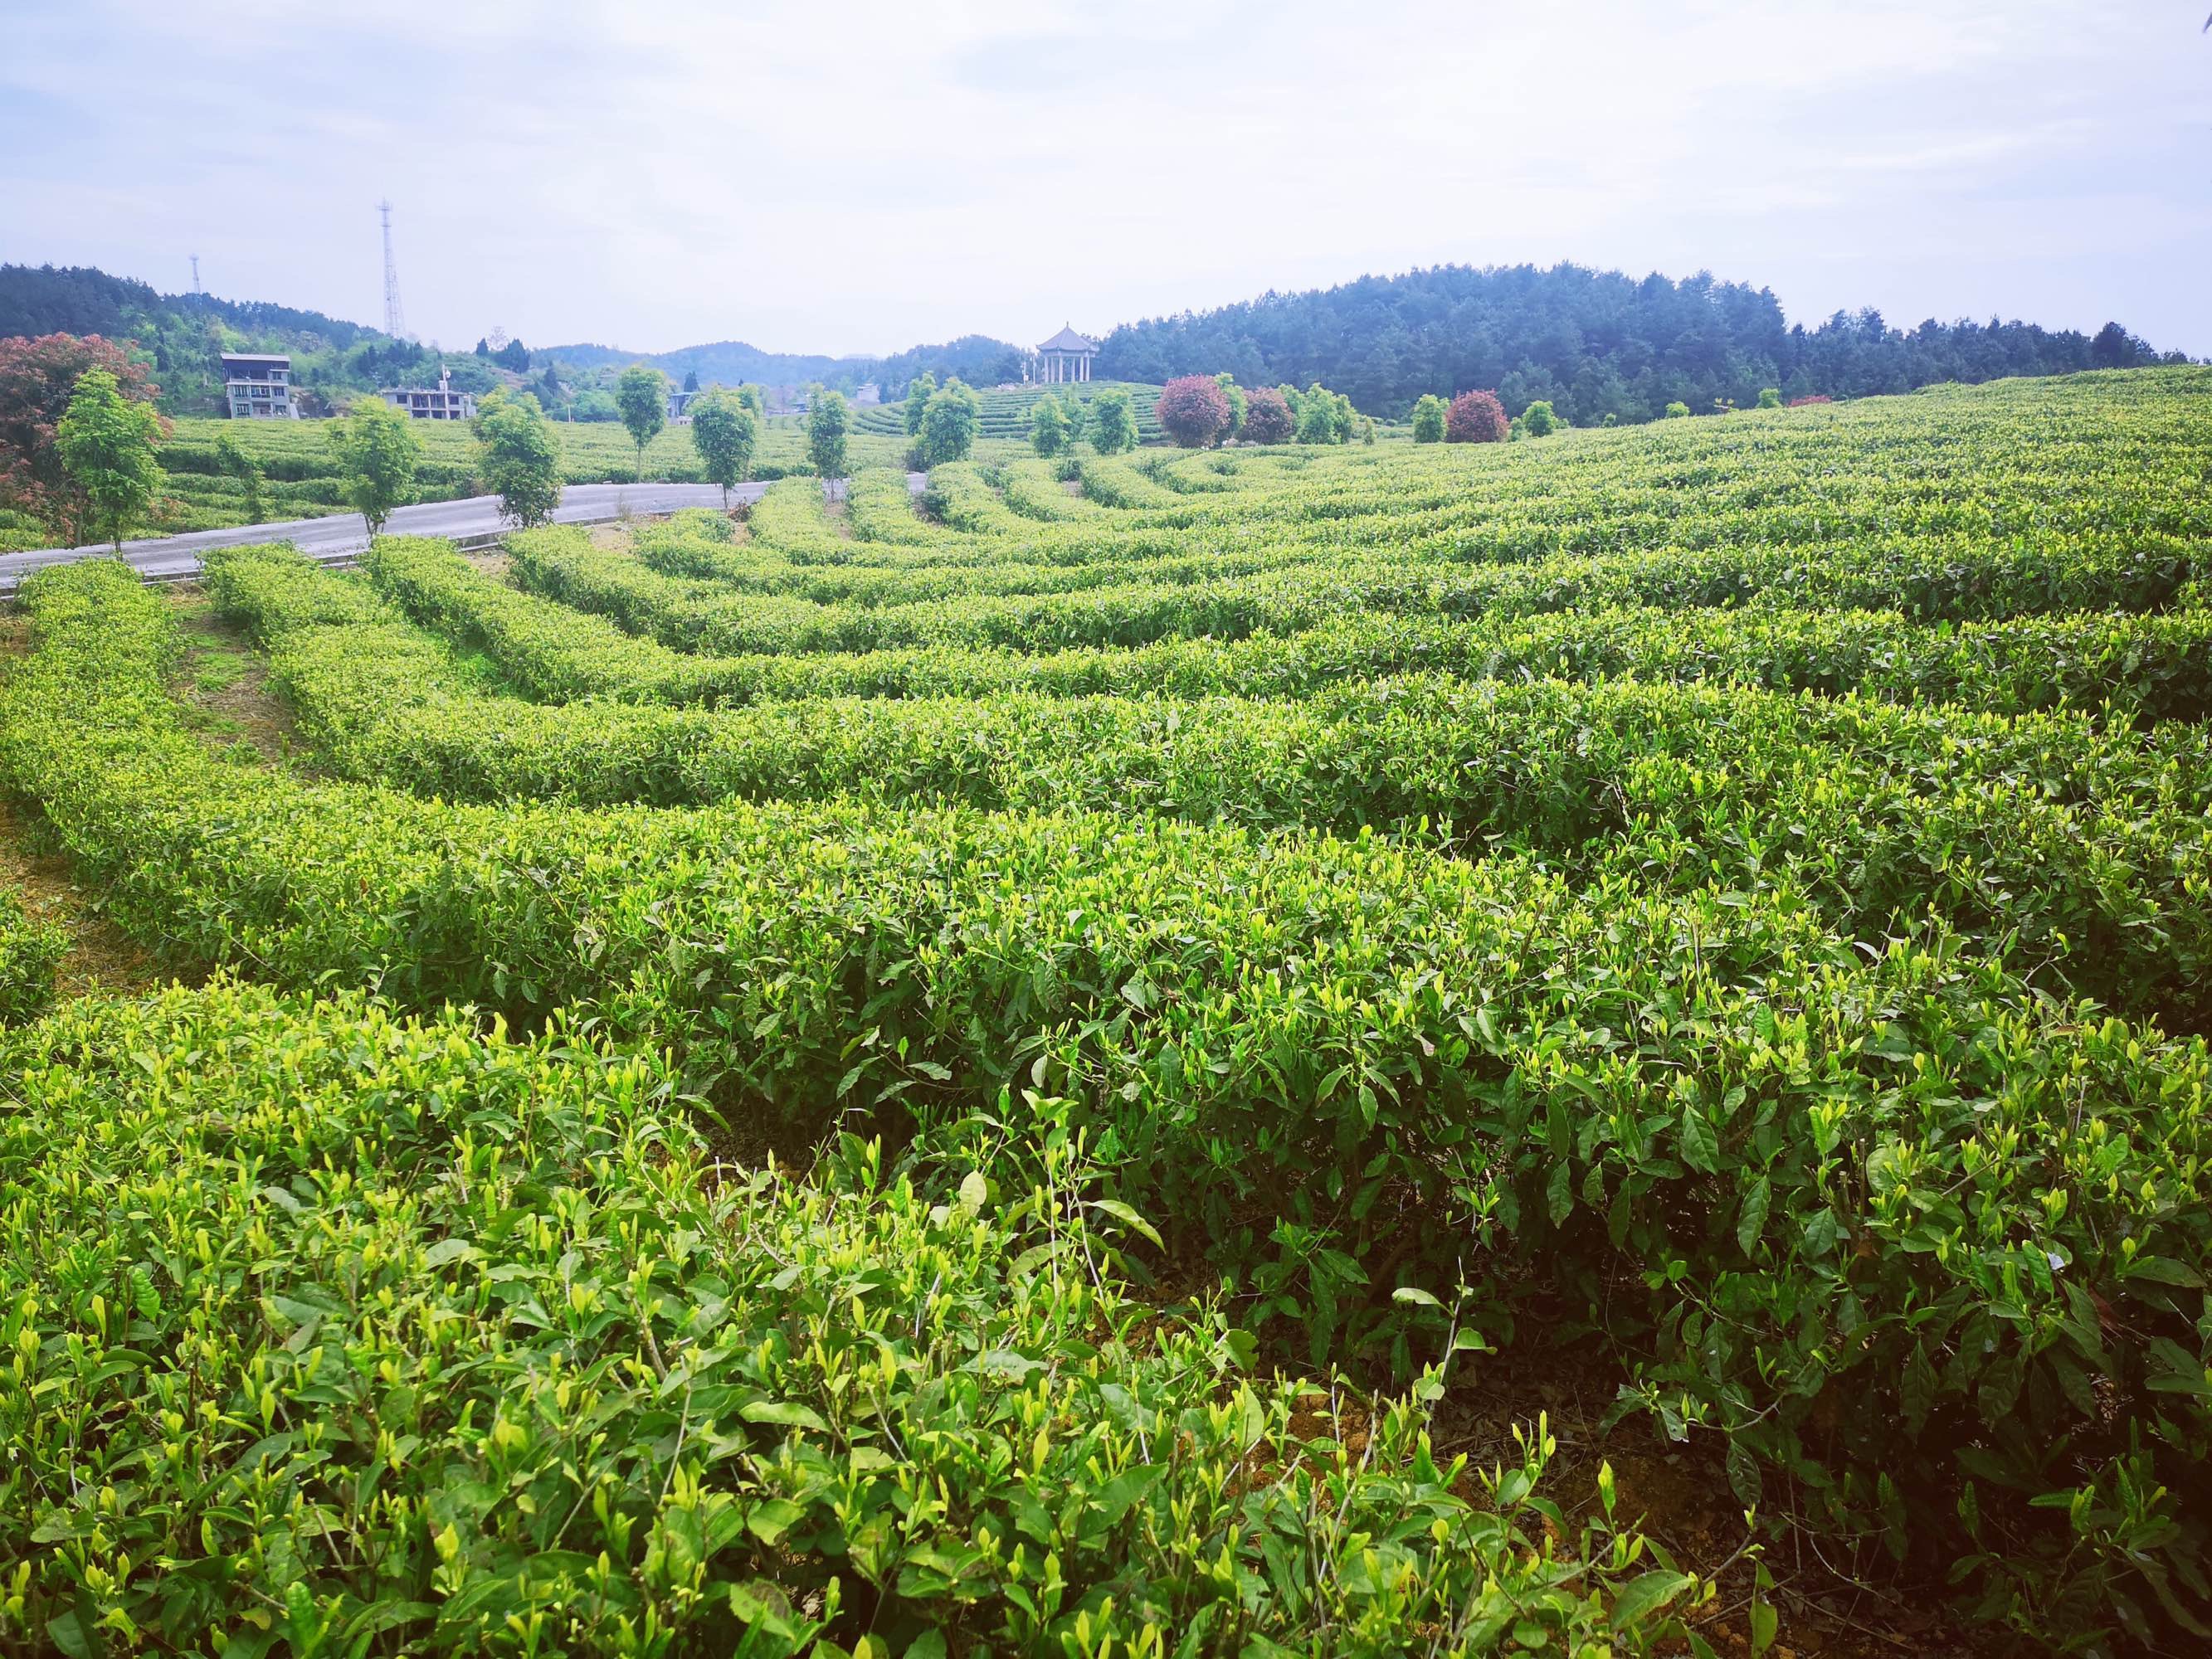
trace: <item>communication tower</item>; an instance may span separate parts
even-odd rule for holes
[[[393,339],[406,337],[392,236],[391,204],[387,199],[379,204],[382,231],[385,315],[385,332]]]

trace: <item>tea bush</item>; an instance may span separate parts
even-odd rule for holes
[[[15,891],[0,885],[0,1025],[24,1023],[40,1016],[52,1006],[54,994],[54,970],[68,949],[69,937],[60,925],[30,916]]]
[[[0,1559],[13,1562],[0,1632],[73,1654],[118,1646],[246,1652],[680,1652],[708,1642],[758,1655],[857,1651],[864,1632],[914,1648],[930,1631],[1029,1650],[1178,1631],[1183,1652],[1293,1650],[1324,1629],[1341,1652],[1384,1655],[1419,1628],[1452,1654],[1486,1653],[1516,1630],[1566,1650],[1607,1651],[1615,1629],[1656,1638],[1704,1588],[1602,1525],[1569,1553],[1538,1486],[1549,1441],[1474,1486],[1464,1459],[1438,1462],[1413,1400],[1374,1401],[1370,1439],[1355,1454],[1324,1386],[1244,1375],[1249,1355],[1217,1315],[1162,1321],[1121,1285],[1116,1241],[1145,1224],[1097,1193],[1071,1141],[1043,1145],[1030,1182],[996,1184],[975,1171],[941,1195],[884,1172],[877,1148],[848,1139],[811,1180],[718,1164],[706,1154],[665,1057],[611,1050],[562,1025],[526,1040],[452,1013],[417,1024],[351,995],[308,1002],[222,983],[135,1005],[88,1004],[0,1048],[23,1099],[1,1119],[0,1413],[13,1454],[0,1478]]]
[[[1661,1435],[1711,1447],[1739,1504],[1863,1575],[1905,1560],[2022,1646],[2184,1651],[2206,1628],[2212,1182],[2208,1175],[2208,373],[2185,368],[1984,387],[1499,445],[1338,447],[939,467],[919,515],[895,471],[860,470],[836,526],[810,486],[774,493],[740,536],[714,515],[640,528],[613,547],[563,530],[514,538],[512,585],[429,541],[382,540],[353,577],[264,548],[212,561],[218,606],[252,635],[298,723],[286,765],[218,746],[170,690],[182,641],[167,603],[100,562],[30,583],[31,648],[0,682],[0,775],[122,929],[180,965],[251,977],[139,1006],[83,1000],[0,1041],[0,1408],[20,1455],[0,1472],[0,1645],[391,1650],[686,1650],[890,1652],[1382,1652],[1689,1644],[1711,1585],[1532,1495],[1547,1442],[1483,1484],[1423,1448],[1423,1409],[1497,1349],[1559,1342]]]

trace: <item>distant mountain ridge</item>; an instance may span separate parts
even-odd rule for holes
[[[678,379],[696,373],[702,383],[744,383],[793,386],[816,381],[847,388],[868,380],[881,385],[887,398],[898,397],[915,376],[927,368],[941,380],[953,374],[978,385],[1018,376],[1021,355],[1017,347],[987,336],[969,335],[945,343],[921,345],[895,355],[848,354],[836,356],[769,352],[738,340],[684,347],[663,353],[635,353],[595,343],[548,346],[539,355],[563,364],[582,369],[645,362]]]

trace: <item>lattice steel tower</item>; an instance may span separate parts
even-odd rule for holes
[[[382,229],[385,311],[385,332],[393,339],[405,337],[405,329],[392,238],[391,204],[387,199],[379,204]]]

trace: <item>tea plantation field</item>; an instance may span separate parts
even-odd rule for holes
[[[240,421],[189,417],[179,419],[160,457],[167,475],[153,529],[161,534],[247,524],[245,484],[223,472],[216,447],[218,438],[229,434],[263,470],[264,523],[349,511],[339,470],[328,447],[329,421]],[[447,501],[487,493],[478,453],[469,424],[425,421],[414,427],[425,454],[416,480],[422,501]],[[640,475],[636,450],[624,428],[611,422],[556,422],[563,480],[569,483],[636,482]],[[778,416],[764,423],[753,476],[773,479],[808,467],[803,422],[797,416]],[[698,482],[702,476],[688,427],[671,426],[647,445],[642,475],[652,481]],[[908,444],[901,425],[890,437],[856,425],[848,444],[853,466],[900,466]],[[1020,444],[985,435],[978,443],[978,455],[1027,453],[1026,428]]]
[[[517,534],[496,559],[395,538],[337,574],[276,545],[216,554],[200,596],[156,592],[100,560],[27,582],[0,681],[0,772],[28,859],[65,860],[98,922],[155,954],[176,985],[49,1002],[65,930],[0,902],[0,1650],[63,1652],[1170,1656],[2203,1650],[2212,1571],[2212,369],[2165,368],[1496,444],[1168,453],[1042,464],[1008,447],[938,471],[917,507],[888,446],[833,510],[811,479],[780,482],[745,517]],[[208,684],[242,678],[267,704],[248,741],[207,714]],[[1712,1519],[1694,1529],[1657,1493],[1669,1469]]]

